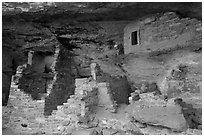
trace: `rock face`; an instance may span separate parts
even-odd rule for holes
[[[185,119],[183,113],[182,115],[182,110],[180,106],[178,105],[167,103],[166,102],[159,99],[158,100],[154,99],[152,93],[145,93],[141,95],[141,100],[137,101],[136,102],[129,105],[127,109],[128,114],[131,116],[137,121],[151,125],[167,127],[175,131],[183,131],[187,129],[187,123]]]

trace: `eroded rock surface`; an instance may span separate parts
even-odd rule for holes
[[[130,104],[127,108],[128,110],[128,114],[129,114],[137,121],[151,125],[167,127],[175,131],[183,131],[187,129],[187,124],[183,114],[182,115],[182,110],[180,106],[179,105],[171,104],[160,99],[157,99],[153,97],[147,97],[150,96],[154,96],[150,93],[145,93],[141,95],[141,99],[140,100],[135,102],[135,103]]]

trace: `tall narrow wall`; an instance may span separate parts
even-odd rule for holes
[[[59,105],[61,105],[65,102],[66,102],[69,97],[74,94],[75,84],[74,78],[72,74],[71,64],[72,58],[71,52],[69,51],[61,45],[58,47],[60,48],[58,57],[56,63],[55,70],[57,74],[54,78],[55,82],[53,84],[51,92],[45,99],[45,108],[44,113],[45,115],[49,115],[51,114],[53,110],[57,109],[58,104]]]

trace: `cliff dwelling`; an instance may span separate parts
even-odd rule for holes
[[[202,135],[202,2],[153,2],[129,2],[57,2],[2,2],[2,135],[9,135]]]

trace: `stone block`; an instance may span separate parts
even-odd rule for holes
[[[94,129],[79,129],[77,130],[73,132],[72,131],[72,135],[94,135],[92,134],[96,131],[93,132]]]
[[[145,101],[139,101],[132,104],[131,103],[128,107],[128,113],[136,120],[142,123],[145,123],[151,125],[162,126],[170,128],[175,131],[183,131],[187,129],[187,123],[182,113],[181,107],[177,105],[171,105],[163,106],[158,104],[157,106],[155,103],[155,105]]]
[[[68,126],[70,123],[70,121],[68,120],[64,120],[62,123],[63,126]]]
[[[103,132],[103,135],[112,135],[117,133],[118,131],[118,130],[110,128],[104,128],[102,132]]]

